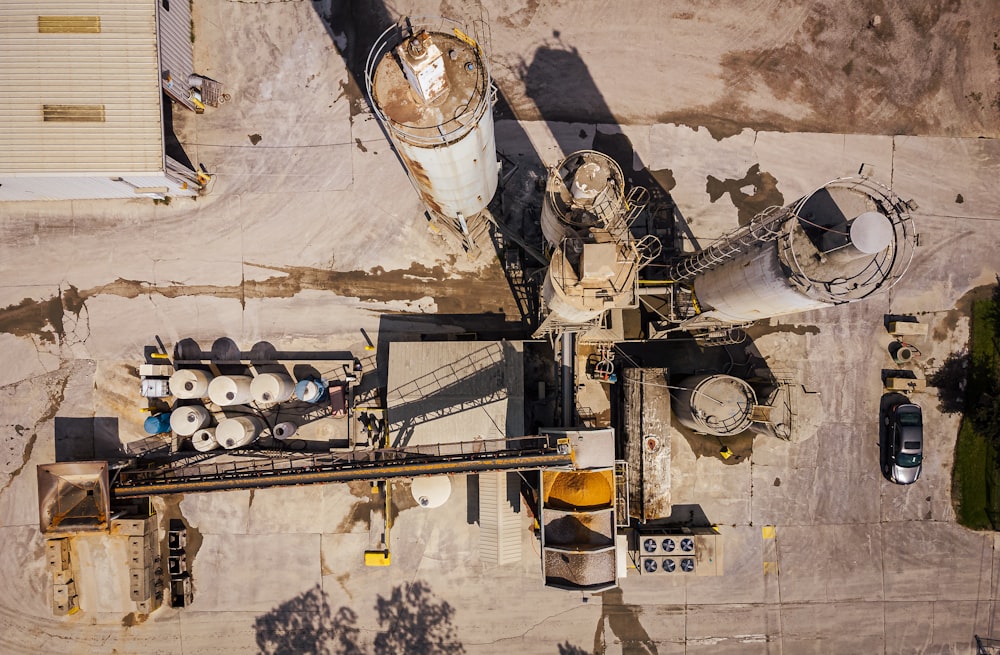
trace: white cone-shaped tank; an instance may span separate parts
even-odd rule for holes
[[[297,425],[293,422],[281,422],[274,426],[272,431],[273,437],[279,440],[286,440],[292,437],[297,432]]]
[[[171,414],[170,419],[170,425],[172,430],[179,435],[184,436],[190,436],[200,429],[204,428],[211,421],[211,414],[204,406],[198,405],[189,405],[175,408]]]
[[[428,476],[414,479],[411,485],[411,492],[414,498],[421,507],[430,508],[438,507],[444,504],[450,496],[452,487],[449,476]]]
[[[192,435],[192,444],[195,449],[200,452],[208,452],[219,448],[215,433],[215,428],[204,428],[199,430]]]
[[[752,414],[757,401],[755,393],[748,383],[732,376],[719,374],[710,374],[687,377],[676,385],[683,388],[673,394],[673,406],[675,415],[681,424],[698,433],[723,437],[737,435],[750,427]]]
[[[256,440],[263,428],[263,423],[260,418],[249,416],[241,416],[224,419],[218,423],[215,434],[217,442],[227,449],[239,448],[248,445]]]
[[[463,220],[482,212],[493,198],[499,179],[494,133],[491,81],[484,53],[464,26],[446,19],[413,19],[387,29],[372,47],[366,66],[366,85],[376,116],[383,123],[421,198],[432,213],[451,219]]]
[[[284,373],[263,373],[254,378],[250,387],[253,400],[260,404],[280,403],[289,400],[294,393],[295,383],[290,376]]]
[[[252,380],[251,376],[233,375],[231,376],[220,376],[213,379],[209,385],[208,392],[210,400],[220,406],[234,406],[248,403],[252,401],[251,386]]]
[[[208,388],[213,378],[211,373],[198,369],[181,369],[174,372],[169,381],[170,388],[176,398],[181,399],[199,399],[208,396]]]

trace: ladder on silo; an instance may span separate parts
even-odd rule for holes
[[[700,251],[686,256],[673,264],[668,271],[668,279],[678,282],[689,280],[706,271],[713,269],[745,252],[754,245],[771,241],[780,236],[782,227],[787,219],[796,216],[791,208],[779,207],[771,207],[758,214],[747,225],[720,237],[712,246]]]

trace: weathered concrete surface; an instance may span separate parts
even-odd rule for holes
[[[988,1],[936,7],[762,3],[749,8],[637,5],[627,12],[597,3],[490,3],[495,78],[521,121],[498,121],[497,145],[525,166],[549,163],[603,135],[625,134],[634,149],[634,162],[673,180],[671,192],[692,234],[702,245],[735,226],[755,202],[787,202],[867,163],[876,178],[921,204],[915,216],[922,244],[908,274],[890,293],[856,305],[783,318],[757,328],[753,342],[774,370],[789,371],[821,400],[815,436],[791,443],[755,439],[752,455],[732,466],[698,452],[675,434],[675,502],[697,504],[724,534],[726,574],[719,578],[626,578],[619,592],[591,599],[542,588],[536,541],[525,516],[521,563],[489,569],[478,560],[478,526],[469,522],[464,480],[456,479],[452,499],[436,511],[414,508],[400,486],[390,569],[363,568],[370,500],[361,489],[334,486],[186,496],[176,507],[203,539],[194,560],[196,607],[160,610],[143,622],[104,607],[62,620],[49,615],[33,467],[53,459],[55,416],[118,416],[122,434],[138,435],[142,419],[129,370],[152,340],[232,338],[244,347],[265,339],[279,348],[365,351],[362,328],[377,342],[383,315],[394,312],[473,314],[514,307],[490,257],[470,263],[430,232],[404,172],[366,109],[340,53],[354,53],[373,9],[320,3],[202,3],[195,5],[197,68],[226,84],[232,101],[202,115],[178,114],[175,127],[191,158],[216,175],[210,195],[160,206],[146,201],[8,203],[0,207],[0,345],[6,363],[0,375],[0,650],[7,652],[228,653],[297,652],[278,628],[292,615],[320,628],[313,641],[335,629],[359,628],[358,645],[367,650],[380,626],[375,605],[406,582],[427,581],[431,602],[446,600],[455,610],[450,622],[467,653],[556,652],[574,645],[587,652],[698,653],[968,653],[973,633],[997,636],[1000,554],[996,535],[970,533],[954,524],[949,469],[959,420],[939,413],[932,393],[920,397],[927,419],[927,461],[921,482],[905,489],[886,482],[878,471],[879,370],[889,365],[883,314],[913,312],[932,325],[919,366],[926,372],[968,340],[963,298],[1000,270],[996,239],[1000,143],[998,135],[997,79]],[[418,13],[464,11],[443,2]],[[761,525],[776,525],[774,539],[762,536]]]

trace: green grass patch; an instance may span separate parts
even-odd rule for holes
[[[956,444],[952,488],[958,523],[972,529],[997,529],[1000,518],[1000,462],[998,458],[996,425],[1000,418],[995,412],[996,400],[1000,395],[1000,382],[998,376],[1000,321],[1000,308],[994,298],[973,302],[970,336],[970,357],[966,393],[965,412]]]

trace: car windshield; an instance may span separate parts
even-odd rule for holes
[[[921,414],[919,410],[916,411],[900,411],[898,417],[899,424],[902,426],[921,426]]]
[[[922,460],[922,456],[918,454],[910,454],[902,453],[898,455],[896,463],[901,467],[908,468],[918,466]]]

